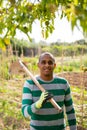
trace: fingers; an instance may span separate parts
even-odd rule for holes
[[[48,95],[48,92],[46,90],[44,93],[43,91],[40,97],[41,100],[45,100]]]
[[[47,101],[47,100],[51,99],[53,96],[54,95],[50,93],[46,91],[47,92],[42,93],[44,94],[44,98],[43,103],[44,105]]]
[[[47,100],[51,98],[52,96],[53,98],[53,95],[47,91],[43,92],[42,91],[41,98],[43,100],[47,99]]]
[[[42,91],[40,98],[36,103],[35,105],[37,109],[38,107],[40,109],[43,105],[44,104],[48,101],[46,100],[48,100],[53,97],[53,95],[47,91],[43,92]]]
[[[46,100],[48,100],[52,98],[53,96],[54,95],[48,92],[48,95],[46,96]]]

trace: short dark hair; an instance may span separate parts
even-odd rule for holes
[[[49,52],[45,52],[41,54],[39,58],[39,63],[43,56],[44,57],[45,55],[49,55],[52,59],[55,64],[55,59],[53,55]]]

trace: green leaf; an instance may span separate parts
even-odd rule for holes
[[[78,0],[74,0],[74,5],[78,5],[79,3],[79,1]]]

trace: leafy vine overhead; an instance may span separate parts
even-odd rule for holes
[[[49,34],[53,32],[54,28],[54,20],[57,14],[60,18],[61,20],[64,16],[65,17],[71,22],[72,29],[77,25],[77,21],[80,21],[80,24],[83,30],[83,34],[87,32],[87,0],[0,0],[0,32],[1,36],[0,41],[1,46],[8,44],[10,40],[9,39],[15,36],[17,28],[19,30],[20,30],[27,35],[30,41],[31,39],[30,34],[32,31],[32,26],[35,21],[35,20],[39,20],[42,31],[42,35],[45,39],[46,38],[50,35]]]

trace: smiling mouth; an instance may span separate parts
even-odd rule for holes
[[[44,69],[45,72],[50,72],[50,69]]]

